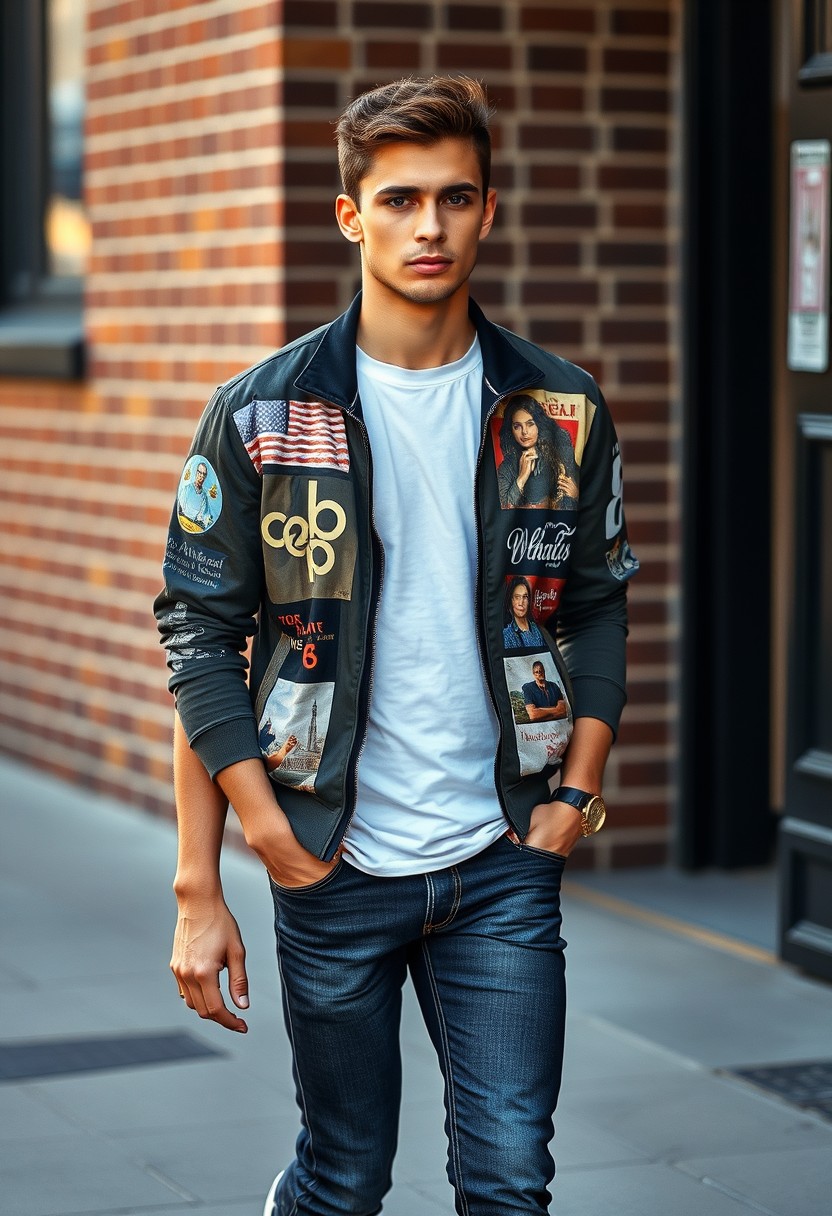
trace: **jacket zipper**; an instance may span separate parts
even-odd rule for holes
[[[365,747],[369,723],[369,713],[372,696],[375,658],[375,639],[380,608],[385,566],[384,548],[375,523],[373,495],[372,460],[367,429],[361,420],[353,418],[360,429],[368,462],[369,477],[368,486],[371,531],[377,543],[380,557],[378,590],[373,617],[372,632],[369,636],[370,658],[367,687],[367,701],[363,734],[353,765],[354,782],[352,806],[346,823],[340,830],[339,848],[346,835],[356,812],[358,788],[358,768]],[[350,750],[352,755],[358,730],[358,721],[357,717]],[[366,626],[370,620],[370,609],[367,610]]]
[[[495,395],[495,399],[490,408],[484,421],[480,445],[475,466],[473,499],[474,503],[476,530],[475,613],[475,630],[481,669],[498,727],[498,748],[494,758],[493,773],[495,791],[504,816],[512,829],[516,831],[516,826],[508,812],[499,783],[498,758],[503,746],[503,723],[494,696],[492,682],[484,660],[481,626],[482,605],[484,601],[480,586],[480,557],[482,526],[478,497],[478,476],[487,439],[491,419],[499,405],[516,391],[499,395],[484,374],[483,381]]]

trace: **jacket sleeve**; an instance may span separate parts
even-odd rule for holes
[[[260,523],[261,484],[226,404],[223,389],[218,389],[200,420],[173,506],[163,570],[166,584],[153,605],[170,672],[169,687],[175,695],[177,709],[189,741],[211,776],[237,761],[260,756],[255,718],[246,679],[248,664],[244,653],[248,639],[254,632],[263,581]],[[192,484],[201,465],[207,471],[201,488],[211,504],[211,523],[188,520],[180,506],[183,485]]]
[[[593,398],[598,404],[581,461],[578,515],[569,575],[557,617],[558,641],[571,677],[574,693],[574,715],[596,717],[608,723],[615,736],[625,702],[627,614],[626,593],[628,579],[638,570],[638,563],[629,548],[623,511],[621,455],[616,434],[605,400],[593,382]]]

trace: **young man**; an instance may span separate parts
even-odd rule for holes
[[[221,891],[218,862],[227,799],[272,880],[280,972],[302,1124],[294,1159],[274,1182],[264,1213],[376,1213],[390,1184],[400,1098],[399,1021],[402,985],[409,970],[445,1077],[450,1176],[460,1214],[544,1213],[554,1169],[548,1148],[560,1080],[565,1002],[559,883],[565,860],[581,836],[601,827],[603,770],[624,701],[625,586],[608,554],[625,546],[618,444],[603,398],[587,373],[490,324],[469,298],[468,279],[494,218],[487,103],[480,85],[465,79],[398,81],[357,98],[340,118],[337,135],[344,190],[335,203],[339,230],[360,251],[363,293],[342,316],[219,387],[199,425],[191,454],[218,480],[221,505],[197,546],[173,517],[157,610],[178,710],[175,753],[180,846],[176,888],[180,909],[172,966],[188,1006],[236,1031],[247,1027],[222,1001],[218,972],[228,966],[230,995],[239,1009],[248,1005],[242,943]],[[498,481],[502,417],[516,394],[556,409],[572,445],[580,495],[579,511],[552,508],[556,485],[540,496],[548,505],[501,507]],[[515,723],[513,692],[532,659],[568,690],[568,722]],[[507,585],[519,574],[528,580],[543,646],[519,659],[505,649],[503,610]],[[296,744],[268,774],[258,737],[268,722],[269,736]],[[248,687],[241,651],[255,634]],[[561,784],[549,776],[562,755]]]

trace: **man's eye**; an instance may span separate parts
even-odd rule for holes
[[[395,196],[388,199],[388,205],[394,209],[400,209],[408,200],[403,196]]]
[[[463,194],[455,194],[448,197],[447,201],[453,206],[465,205],[470,201],[468,196]]]

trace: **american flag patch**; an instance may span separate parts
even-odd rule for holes
[[[319,402],[306,402],[256,399],[233,414],[235,423],[256,470],[260,474],[264,465],[273,464],[310,466],[349,472],[348,445],[343,417],[339,409]]]

